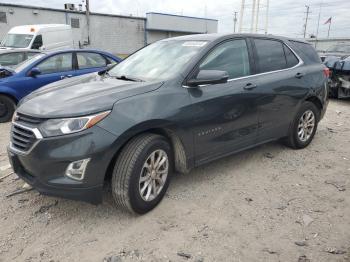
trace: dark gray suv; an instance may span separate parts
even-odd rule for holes
[[[192,168],[216,159],[274,140],[282,139],[291,147],[297,149],[306,147],[311,141],[327,108],[327,71],[312,46],[305,42],[266,35],[248,35],[244,34],[224,35],[194,35],[163,40],[150,45],[135,53],[112,69],[56,82],[33,93],[21,101],[13,120],[10,145],[8,150],[14,171],[25,181],[44,194],[97,203],[101,202],[103,185],[106,180],[111,180],[113,196],[118,207],[141,214],[153,209],[162,199],[167,189],[173,171],[188,173]]]

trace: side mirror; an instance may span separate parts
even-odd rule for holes
[[[200,85],[218,84],[227,82],[229,77],[228,73],[226,71],[214,70],[200,70],[196,78],[188,80],[186,84],[190,87],[196,87]]]
[[[105,68],[99,71],[98,70],[98,75],[103,75],[110,70],[115,66],[118,64],[116,63],[109,63],[111,64],[107,64]]]
[[[32,68],[29,73],[29,76],[34,77],[35,77],[40,74],[41,74],[41,70],[40,69],[35,67],[36,68]]]

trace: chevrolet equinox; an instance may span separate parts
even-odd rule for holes
[[[102,201],[102,191],[105,180],[111,180],[112,194],[118,207],[140,214],[148,212],[160,202],[166,192],[173,172],[187,173],[193,168],[208,162],[267,142],[282,139],[290,148],[299,149],[306,147],[313,139],[319,122],[325,113],[328,102],[328,88],[327,83],[328,71],[311,45],[303,41],[267,35],[235,34],[231,35],[205,34],[166,39],[152,44],[136,52],[116,66],[99,72],[63,80],[46,86],[29,95],[20,102],[13,118],[10,143],[8,150],[10,161],[16,174],[43,194],[63,197],[97,204]]]

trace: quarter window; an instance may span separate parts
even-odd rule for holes
[[[282,46],[284,46],[284,50],[287,62],[287,67],[292,67],[298,64],[299,62],[298,58],[297,58],[291,50],[285,45]]]
[[[99,54],[95,53],[82,52],[78,52],[77,55],[77,57],[79,69],[91,68],[98,67],[103,67],[107,65],[107,61],[104,57]]]
[[[68,71],[72,70],[72,53],[63,53],[65,54],[61,54],[53,56],[47,59],[41,63],[37,66],[43,74],[54,73]]]
[[[260,73],[278,70],[284,69],[287,67],[287,63],[286,58],[284,52],[283,44],[281,42],[272,40],[259,39],[255,39],[254,41],[257,53],[258,59],[258,65],[259,71]]]
[[[313,46],[311,44],[295,41],[291,41],[299,50],[299,51],[307,57],[311,62],[316,63],[321,63],[321,61],[320,57]]]
[[[226,42],[225,42],[214,48],[200,65],[199,68],[201,70],[217,70],[226,71],[229,75],[229,79],[250,75],[250,70],[249,59],[247,46],[245,40],[231,40]]]

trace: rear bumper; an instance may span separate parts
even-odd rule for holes
[[[47,195],[88,202],[94,204],[102,203],[102,193],[105,175],[114,154],[113,145],[117,137],[97,126],[88,130],[78,133],[70,135],[50,138],[45,138],[39,141],[31,151],[27,154],[20,154],[8,146],[8,155],[13,169],[16,174],[42,194]],[[83,181],[79,181],[69,178],[64,174],[70,162],[90,158]]]

